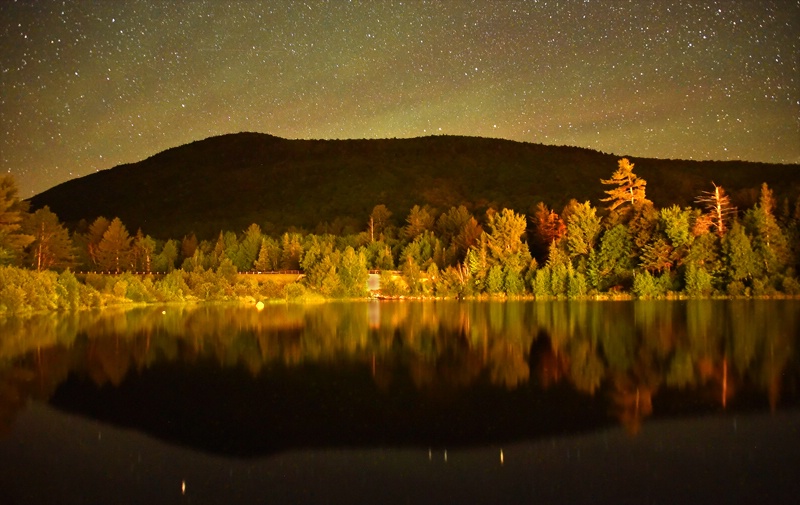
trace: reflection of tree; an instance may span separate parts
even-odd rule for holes
[[[493,346],[489,356],[489,362],[491,382],[497,385],[502,385],[510,389],[515,388],[528,380],[530,372],[526,358],[523,354],[521,347],[508,344],[504,342],[499,342]]]
[[[612,405],[612,412],[620,421],[630,434],[638,433],[645,418],[653,413],[652,399],[661,384],[663,375],[657,367],[658,364],[653,354],[649,352],[645,347],[641,347],[638,353],[636,362],[627,373],[615,373],[612,380],[613,389],[611,393]]]
[[[559,383],[565,375],[569,368],[568,360],[563,353],[559,354],[553,348],[549,336],[546,331],[540,330],[535,339],[531,351],[531,358],[534,363],[542,389],[547,389],[552,385]]]
[[[120,384],[131,370],[143,370],[162,360],[213,360],[225,367],[240,367],[256,377],[276,364],[288,367],[309,363],[333,364],[344,362],[363,368],[384,391],[410,380],[419,390],[441,397],[484,380],[502,388],[517,388],[529,382],[531,361],[542,389],[567,377],[577,390],[591,394],[608,387],[612,413],[633,433],[653,411],[653,398],[661,384],[702,396],[710,393],[715,404],[730,405],[738,390],[756,387],[766,392],[774,409],[778,405],[789,367],[797,367],[793,346],[800,320],[796,301],[727,301],[578,303],[574,302],[381,302],[379,312],[371,311],[369,303],[329,303],[316,305],[272,304],[259,311],[251,307],[206,305],[83,312],[0,322],[0,416],[7,424],[30,397],[46,398],[72,369],[100,384]]]
[[[88,374],[96,384],[102,385],[108,382],[118,387],[129,370],[131,363],[131,350],[128,346],[129,342],[117,336],[116,337],[95,339],[91,342],[86,364]]]
[[[29,398],[44,399],[48,398],[56,388],[68,375],[71,364],[67,350],[59,345],[48,349],[38,349],[16,363],[0,367],[0,435],[10,432],[17,414],[24,408]]]
[[[597,389],[600,385],[605,373],[605,366],[597,353],[596,346],[591,342],[587,340],[578,340],[571,344],[569,348],[570,365],[569,370],[569,376],[578,391],[594,394]]]

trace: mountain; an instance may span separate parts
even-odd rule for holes
[[[241,231],[254,222],[267,230],[280,231],[292,226],[313,230],[319,223],[345,219],[365,226],[372,207],[385,203],[400,225],[413,205],[429,204],[442,211],[453,205],[466,204],[479,218],[488,207],[506,207],[528,213],[540,200],[558,210],[572,198],[599,205],[605,188],[599,179],[610,177],[620,157],[583,148],[551,146],[488,138],[441,136],[406,139],[353,140],[291,140],[260,133],[237,133],[205,139],[167,150],[136,163],[122,165],[60,184],[30,199],[32,210],[48,205],[63,221],[73,226],[83,218],[90,222],[99,216],[120,217],[132,233],[139,228],[158,238],[179,238],[194,231],[200,238],[211,238],[221,230]],[[761,183],[766,181],[779,197],[800,194],[800,166],[731,161],[727,162],[646,159],[627,156],[635,165],[636,174],[648,181],[647,195],[657,206],[690,205],[699,194],[712,188],[711,182],[724,186],[739,206],[750,206],[756,200]]]

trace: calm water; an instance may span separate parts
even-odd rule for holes
[[[373,302],[267,306],[263,311],[239,306],[164,307],[0,321],[0,503],[795,503],[800,490],[800,301],[691,301],[687,302]]]

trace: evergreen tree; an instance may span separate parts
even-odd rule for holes
[[[11,175],[2,175],[0,179],[0,265],[7,265],[16,263],[21,259],[24,248],[34,241],[34,236],[23,232],[21,224],[28,209],[27,203],[20,200],[18,196],[18,189],[15,181]]]
[[[92,269],[101,269],[99,254],[99,245],[102,240],[105,233],[108,229],[110,225],[110,221],[101,215],[93,221],[89,228],[84,241],[86,245],[86,250],[89,262],[86,266]]]
[[[263,272],[275,271],[279,269],[281,251],[278,242],[271,238],[264,236],[262,239],[257,259],[254,266],[256,270]]]
[[[685,292],[690,296],[709,296],[713,291],[713,277],[704,266],[689,263],[685,271]]]
[[[172,272],[175,268],[175,263],[178,257],[178,245],[176,241],[170,238],[163,246],[160,252],[154,258],[153,270],[157,272],[166,273]]]
[[[485,291],[490,294],[498,294],[502,292],[503,288],[503,270],[501,266],[495,263],[488,271],[485,281]]]
[[[764,182],[761,189],[761,194],[759,202],[754,208],[747,211],[744,220],[746,230],[753,236],[752,245],[754,250],[758,257],[758,261],[766,274],[771,275],[781,272],[790,261],[791,255],[789,244],[786,234],[781,228],[774,212],[775,204],[772,192]]]
[[[303,253],[302,238],[299,233],[292,233],[286,232],[281,239],[281,253],[280,268],[284,270],[298,270],[300,267],[300,261]]]
[[[567,294],[568,285],[570,273],[573,271],[573,266],[568,255],[554,242],[551,246],[546,266],[549,271],[549,281],[550,279],[549,294],[552,296],[562,296]]]
[[[646,181],[633,173],[634,164],[630,162],[627,158],[623,158],[618,161],[618,168],[612,175],[612,179],[601,179],[601,182],[606,185],[617,186],[604,192],[610,196],[600,200],[606,202],[610,202],[609,210],[613,211],[622,205],[629,204],[633,206],[646,200],[645,195],[645,191]]]
[[[385,205],[379,204],[374,207],[370,215],[368,223],[368,230],[370,237],[370,241],[381,240],[381,236],[389,225],[392,213]]]
[[[588,257],[590,251],[594,248],[596,240],[601,230],[600,218],[596,214],[596,209],[592,207],[587,200],[585,203],[577,205],[569,217],[567,224],[566,245],[571,257],[583,256]]]
[[[134,267],[136,271],[143,272],[148,274],[152,272],[153,270],[154,255],[156,247],[156,242],[150,235],[144,235],[140,229],[134,239],[132,247],[132,256],[136,259],[134,263]]]
[[[442,247],[438,238],[431,231],[425,231],[419,235],[409,244],[404,248],[401,254],[401,261],[405,258],[412,258],[415,264],[419,266],[422,270],[426,270],[431,264],[435,262],[435,258],[437,250],[441,251]]]
[[[132,239],[123,223],[119,218],[115,217],[109,225],[97,247],[97,253],[98,265],[101,270],[111,271],[118,273],[129,268],[129,263]]]
[[[402,237],[408,241],[414,240],[417,236],[427,231],[432,231],[434,226],[435,219],[430,208],[427,206],[420,207],[419,205],[414,205],[410,211],[406,219],[406,225],[402,230]]]
[[[184,237],[181,243],[181,256],[183,259],[192,258],[195,254],[195,252],[198,246],[198,240],[195,234],[191,232],[191,234],[184,236]]]
[[[38,271],[69,266],[74,260],[74,254],[72,241],[67,230],[59,221],[57,216],[50,211],[49,207],[45,206],[32,214],[26,214],[22,224],[22,232],[35,238],[28,248],[28,264],[32,266]]]
[[[504,209],[499,213],[492,211],[487,212],[487,226],[489,230],[487,237],[487,244],[491,257],[503,267],[509,261],[517,261],[521,258],[526,265],[531,258],[527,245],[522,239],[526,232],[527,225],[525,216],[514,212],[510,209]]]
[[[366,259],[363,253],[358,253],[349,245],[341,256],[338,272],[341,289],[341,295],[348,297],[360,297],[365,295],[367,290],[367,283],[369,275],[366,264]]]
[[[657,272],[670,271],[673,265],[673,247],[663,239],[659,239],[652,243],[646,245],[640,257],[640,266],[646,270],[653,272]]]
[[[466,207],[462,205],[457,208],[453,207],[448,211],[440,216],[435,227],[444,245],[453,251],[452,255],[454,262],[459,262],[465,260],[468,249],[477,244],[483,232],[483,230],[476,220],[469,212]]]
[[[261,246],[263,237],[260,226],[256,224],[251,224],[245,231],[235,256],[234,263],[239,271],[248,271],[253,269],[255,261],[258,257],[259,250]]]
[[[761,270],[758,257],[752,248],[750,240],[739,222],[735,221],[722,242],[723,255],[725,259],[726,273],[726,277],[732,281],[742,281],[760,277]]]
[[[665,234],[673,248],[678,249],[688,247],[693,238],[691,231],[692,213],[692,209],[682,209],[676,205],[660,210],[659,215],[661,225]]]
[[[613,286],[629,283],[633,266],[632,256],[633,244],[627,229],[624,225],[618,224],[605,232],[600,239],[599,250],[595,253],[594,248],[590,252],[587,263],[587,278],[597,290],[604,291]]]

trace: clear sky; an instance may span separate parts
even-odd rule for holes
[[[466,1],[195,1],[1,1],[0,8],[0,171],[13,173],[25,198],[71,178],[130,162],[138,161],[165,149],[210,136],[241,131],[258,131],[288,138],[385,138],[447,134],[496,137],[528,142],[587,147],[614,154],[666,158],[800,162],[800,1],[787,1]]]

